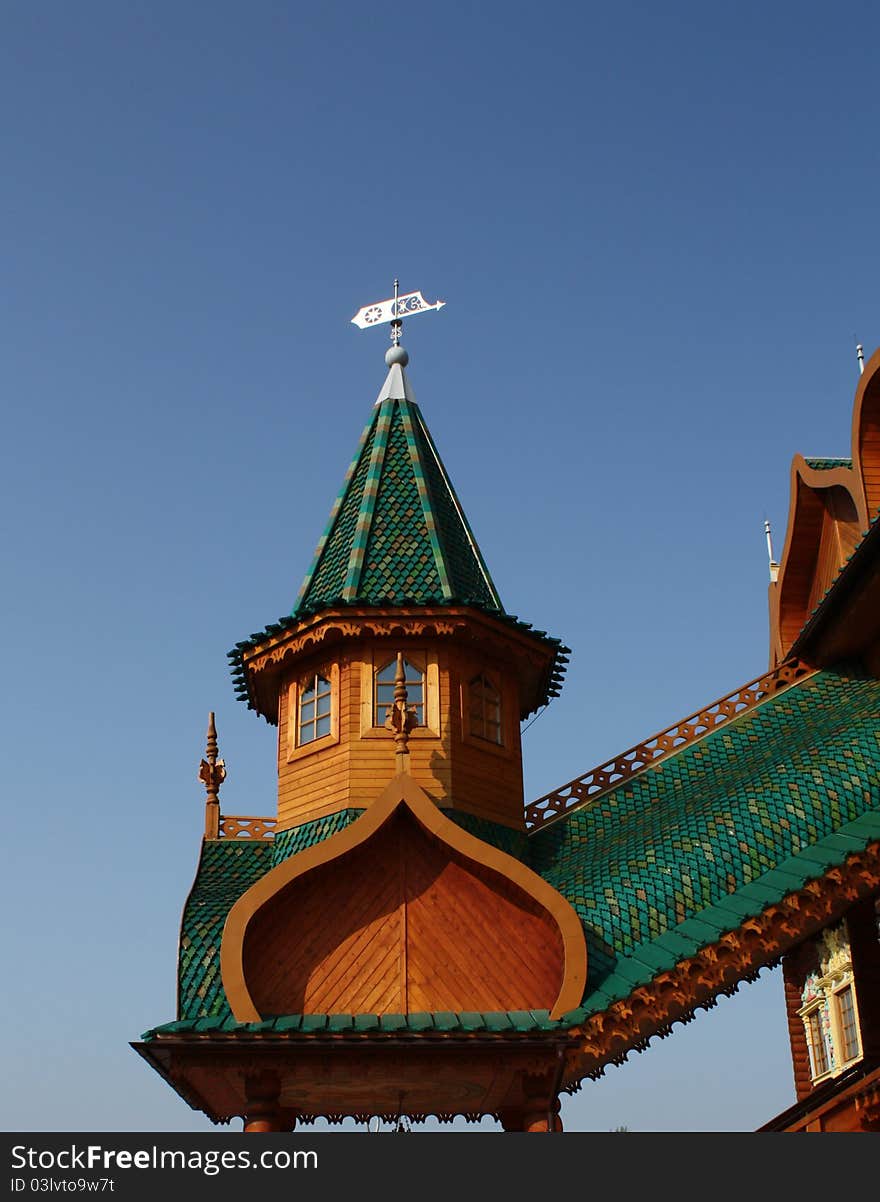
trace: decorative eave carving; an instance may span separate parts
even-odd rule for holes
[[[583,1078],[600,1076],[608,1063],[622,1063],[631,1051],[643,1051],[652,1037],[670,1035],[673,1022],[690,1022],[698,1008],[712,1009],[718,995],[734,993],[741,982],[755,980],[761,967],[772,966],[797,943],[839,920],[853,903],[875,894],[880,887],[880,842],[875,842],[804,886],[752,918],[746,919],[741,926],[654,979],[575,1028],[583,1040],[572,1073],[564,1079],[563,1088],[576,1089]]]
[[[550,687],[559,650],[539,636],[469,607],[440,606],[396,609],[342,608],[323,611],[288,629],[271,634],[253,647],[240,651],[241,666],[252,705],[270,724],[277,724],[277,701],[280,676],[287,668],[303,658],[341,643],[371,639],[453,639],[478,641],[487,652],[515,662],[521,685],[522,717],[539,707]]]

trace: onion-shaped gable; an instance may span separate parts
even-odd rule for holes
[[[786,539],[777,583],[771,586],[771,660],[777,664],[786,657],[809,616],[817,606],[859,542],[864,525],[864,509],[857,475],[848,459],[808,459],[796,454],[791,467],[790,502]]]
[[[580,1004],[586,981],[586,944],[580,922],[568,900],[523,864],[450,822],[408,775],[399,775],[359,820],[319,844],[283,861],[249,888],[229,911],[220,947],[223,985],[236,1021],[252,1022],[291,1013],[392,1013],[549,1010],[554,1019]]]
[[[875,524],[880,511],[880,350],[870,358],[856,388],[852,421],[851,458],[823,458],[795,456],[791,468],[790,501],[786,539],[776,581],[770,585],[771,664],[778,664],[802,643],[805,630],[818,616],[823,622],[827,610],[826,597],[846,574],[850,560],[860,554],[865,534]]]

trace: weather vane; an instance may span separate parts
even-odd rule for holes
[[[370,304],[361,308],[352,319],[352,323],[362,329],[387,322],[391,322],[391,341],[394,346],[399,346],[403,317],[417,314],[422,312],[438,310],[447,303],[441,299],[432,304],[426,301],[419,290],[399,296],[399,281],[394,279],[394,297]]]

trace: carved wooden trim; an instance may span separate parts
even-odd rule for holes
[[[525,810],[526,827],[530,833],[546,827],[573,810],[581,807],[642,772],[670,754],[691,744],[730,720],[752,709],[766,699],[815,674],[816,669],[798,660],[794,659],[746,684],[609,761],[529,804]]]
[[[711,945],[651,980],[575,1029],[584,1038],[573,1080],[567,1075],[563,1087],[575,1086],[585,1076],[600,1076],[607,1063],[622,1063],[633,1050],[643,1051],[651,1038],[670,1035],[673,1022],[690,1022],[697,1008],[712,1008],[718,995],[735,992],[741,982],[755,980],[761,967],[774,964],[797,943],[841,918],[850,906],[880,890],[880,840],[847,858],[845,864],[834,868],[755,916]]]
[[[338,833],[282,862],[260,879],[234,904],[227,917],[221,943],[221,975],[232,1012],[238,1022],[256,1022],[262,1020],[246,985],[243,960],[244,943],[248,923],[266,901],[298,877],[346,853],[368,840],[401,804],[407,806],[415,819],[430,833],[466,857],[507,877],[544,908],[558,925],[563,944],[563,980],[550,1016],[556,1018],[580,1004],[586,982],[587,949],[580,921],[570,903],[548,883],[521,862],[473,836],[445,817],[409,775],[401,774],[394,777],[381,795],[356,821]]]
[[[219,839],[228,839],[271,840],[274,836],[275,829],[277,825],[277,818],[235,815],[221,815],[219,821]]]
[[[250,683],[257,707],[270,723],[278,722],[270,690],[260,685],[259,677],[271,678],[277,670],[313,651],[323,651],[328,655],[333,644],[342,640],[387,639],[433,639],[454,637],[476,639],[487,650],[507,660],[514,658],[536,688],[554,660],[557,651],[534,634],[475,610],[449,606],[391,611],[348,609],[322,611],[293,628],[267,637],[255,647],[242,652],[241,661],[244,672]],[[521,697],[529,705],[531,697]]]

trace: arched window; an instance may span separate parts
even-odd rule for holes
[[[374,722],[376,726],[384,726],[389,707],[394,699],[395,678],[397,670],[397,660],[396,655],[374,672],[374,693],[373,702]],[[406,704],[415,711],[418,726],[425,726],[425,677],[423,669],[415,665],[409,659],[404,659],[403,664],[407,694]]]
[[[301,683],[298,695],[297,746],[302,746],[331,733],[331,712],[332,690],[330,680],[316,672]]]
[[[500,692],[485,674],[479,674],[470,681],[468,688],[468,728],[471,735],[500,745],[502,741],[501,710],[501,697]]]

